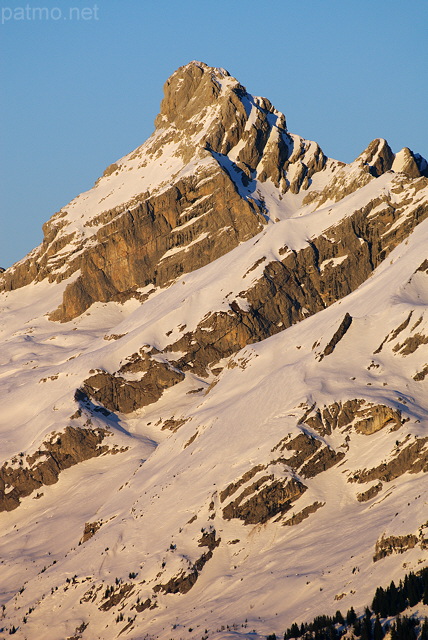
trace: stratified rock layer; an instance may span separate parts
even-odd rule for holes
[[[105,445],[100,446],[108,432],[100,428],[90,429],[75,428],[69,426],[64,431],[52,435],[50,439],[42,444],[39,449],[32,455],[19,455],[12,465],[9,461],[4,463],[0,469],[0,511],[10,511],[18,507],[22,498],[27,496],[44,485],[50,485],[57,482],[60,472],[88,459],[99,456],[109,451],[109,447]]]

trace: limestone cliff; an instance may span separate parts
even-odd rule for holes
[[[212,68],[201,62],[192,62],[177,70],[166,83],[160,112],[155,121],[156,130],[144,145],[107,168],[92,190],[78,197],[44,224],[44,242],[24,259],[0,275],[0,289],[12,290],[45,278],[54,283],[69,279],[60,308],[52,310],[51,319],[64,322],[79,316],[95,302],[123,301],[133,296],[143,300],[151,289],[168,285],[181,275],[204,266],[260,232],[266,222],[277,220],[262,194],[264,184],[269,184],[278,199],[289,198],[289,208],[300,193],[306,194],[304,203],[319,207],[329,201],[337,202],[392,169],[412,179],[426,175],[428,165],[422,157],[405,149],[395,156],[385,140],[377,139],[349,166],[326,158],[319,146],[289,132],[283,115],[265,98],[254,97],[224,69]],[[320,191],[316,186],[321,171],[325,185]]]
[[[22,453],[11,461],[3,463],[0,469],[0,511],[9,511],[18,507],[22,499],[45,485],[57,483],[59,474],[64,470],[91,458],[100,456],[109,452],[116,452],[115,448],[110,448],[104,444],[100,446],[106,436],[111,435],[104,429],[82,429],[68,426],[63,432],[53,433],[49,440],[43,442],[35,453],[28,455]]]
[[[156,131],[146,143],[120,161],[109,166],[91,191],[80,196],[56,214],[44,226],[44,238],[41,245],[3,275],[1,287],[9,291],[46,278],[58,282],[75,275],[75,279],[67,287],[62,305],[52,315],[53,320],[66,321],[79,315],[95,301],[125,300],[131,296],[141,296],[141,290],[148,286],[165,286],[178,276],[209,263],[260,231],[270,214],[255,192],[255,181],[270,181],[283,193],[289,190],[295,194],[309,186],[312,176],[325,167],[327,160],[318,145],[288,133],[284,116],[275,109],[267,99],[254,97],[224,70],[193,62],[175,72],[165,85],[165,95],[156,122]]]

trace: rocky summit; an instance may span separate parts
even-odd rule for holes
[[[285,117],[265,98],[254,96],[225,70],[192,61],[168,78],[153,135],[136,150],[109,165],[92,189],[80,195],[45,222],[43,243],[0,275],[0,386],[2,399],[0,480],[2,637],[32,640],[195,639],[232,640],[280,637],[293,624],[352,610],[361,617],[377,589],[428,567],[428,162],[407,147],[395,154],[384,139],[375,139],[350,165],[327,157],[316,143],[289,132]],[[420,619],[428,614],[427,602],[410,610]]]

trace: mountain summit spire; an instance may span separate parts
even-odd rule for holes
[[[222,93],[224,94],[228,89],[239,88],[244,91],[236,79],[231,77],[227,70],[211,67],[201,62],[193,61],[181,67],[171,75],[164,85],[164,97],[161,104],[160,113],[155,122],[156,126],[164,126],[173,123],[179,128],[187,126],[190,120],[196,116],[200,118],[203,111],[216,103]]]

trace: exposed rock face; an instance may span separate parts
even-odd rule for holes
[[[395,536],[383,537],[376,542],[375,553],[372,560],[375,562],[394,553],[403,553],[409,549],[413,548],[418,544],[419,540],[417,536],[412,534],[401,536]]]
[[[97,521],[93,522],[89,522],[85,523],[83,535],[80,541],[80,544],[82,544],[94,536],[96,532],[100,529],[103,523],[102,521]]]
[[[318,501],[310,505],[309,505],[293,516],[284,522],[284,526],[292,526],[300,524],[304,520],[308,518],[312,513],[314,513],[326,504]]]
[[[277,446],[283,451],[284,449],[295,452],[292,456],[284,460],[288,466],[304,478],[312,478],[335,465],[344,457],[344,452],[337,452],[327,446],[321,441],[303,432],[291,440]]]
[[[307,247],[297,252],[292,252],[284,248],[285,257],[280,261],[270,262],[266,265],[262,277],[243,294],[249,305],[249,310],[242,310],[237,302],[232,302],[230,312],[214,312],[200,323],[195,331],[186,333],[177,341],[168,346],[166,350],[186,352],[177,362],[184,371],[191,361],[195,372],[203,375],[207,368],[249,344],[262,340],[323,309],[355,290],[417,224],[428,216],[428,204],[416,204],[410,215],[406,209],[392,204],[383,196],[354,213],[310,242]],[[342,331],[349,329],[349,318],[345,319]],[[373,216],[369,215],[375,208],[379,211]],[[338,264],[337,257],[343,258]]]
[[[289,188],[294,193],[298,193],[301,187],[307,188],[312,174],[325,168],[326,158],[316,143],[308,142],[287,132],[284,114],[279,113],[266,98],[255,98],[224,69],[214,69],[200,62],[194,62],[178,69],[165,84],[161,111],[155,122],[157,127],[174,126],[179,132],[184,131],[187,137],[197,135],[206,148],[213,152],[222,166],[225,158],[239,144],[239,150],[230,157],[234,169],[241,171],[249,180],[256,171],[258,179],[263,182],[269,179],[284,192]],[[203,116],[215,111],[216,115],[207,126]],[[292,165],[294,170],[288,171]]]
[[[366,435],[370,435],[388,426],[392,430],[396,430],[400,428],[402,424],[401,413],[383,405],[369,405],[368,407],[361,410],[356,415],[357,419],[354,426],[356,431]]]
[[[236,191],[233,183],[225,173],[219,169],[208,176],[204,175],[199,181],[194,178],[183,179],[161,195],[141,200],[132,210],[128,210],[105,223],[96,234],[97,242],[86,250],[75,264],[71,263],[61,275],[62,278],[80,268],[82,274],[66,288],[62,306],[50,316],[54,320],[67,321],[79,315],[96,301],[124,300],[133,295],[138,295],[137,289],[149,285],[164,286],[182,274],[203,266],[228,252],[240,242],[256,234],[262,227],[264,220],[258,213],[258,205],[243,200]]]
[[[339,327],[327,345],[324,350],[320,357],[320,360],[326,356],[330,355],[334,350],[336,346],[346,333],[351,325],[352,321],[352,317],[347,313],[346,313]]]
[[[194,564],[193,568],[189,573],[181,572],[179,575],[172,577],[166,584],[154,586],[154,593],[161,592],[168,594],[186,594],[193,587],[197,580],[201,571],[207,562],[211,559],[213,554],[211,550],[209,550],[200,557]]]
[[[140,356],[136,353],[133,360],[122,367],[118,373],[126,374],[128,372],[144,371],[143,377],[138,380],[128,380],[122,376],[102,371],[86,379],[82,389],[86,395],[98,402],[111,411],[118,411],[124,413],[129,413],[157,401],[166,389],[180,382],[185,378],[183,373],[162,362],[152,360],[142,352]]]
[[[223,509],[223,518],[228,519],[237,518],[243,520],[245,524],[262,524],[268,521],[272,517],[286,513],[291,507],[293,502],[297,500],[306,490],[306,487],[300,482],[292,478],[286,481],[277,480],[273,480],[271,476],[267,476],[260,479],[255,483],[249,487]],[[264,486],[260,486],[264,484],[268,481],[270,482]],[[247,496],[251,496],[246,500]]]
[[[307,489],[303,481],[306,478],[312,478],[326,471],[341,461],[345,455],[343,451],[336,452],[322,440],[307,434],[302,431],[293,438],[287,436],[274,447],[271,452],[274,457],[265,465],[260,464],[250,469],[220,492],[219,496],[222,503],[228,502],[223,508],[223,518],[228,519],[237,518],[243,520],[245,524],[262,524],[275,517],[278,521],[285,514]],[[284,524],[297,524],[314,512],[323,505],[317,502],[306,508]],[[291,477],[278,477],[275,469],[275,465],[280,465]],[[227,500],[240,489],[240,494],[231,501]],[[278,459],[278,451],[282,454]],[[268,472],[271,467],[272,471]]]
[[[398,352],[405,356],[414,353],[419,346],[426,344],[428,344],[428,337],[420,333],[416,333],[406,339],[402,344],[398,344],[394,346],[393,351]]]
[[[426,160],[418,154],[414,155],[410,150],[406,148],[394,155],[387,142],[379,138],[372,141],[366,149],[362,152],[350,166],[352,170],[344,165],[336,171],[332,179],[322,190],[310,192],[304,199],[305,205],[316,201],[317,207],[321,206],[328,201],[337,202],[386,172],[391,170],[398,173],[402,173],[409,178],[418,178],[428,175]]]
[[[75,635],[71,636],[70,636],[65,640],[81,640],[82,636],[89,624],[84,622],[82,623],[76,627],[75,631]]]
[[[22,498],[29,495],[44,485],[55,484],[61,471],[88,459],[99,456],[109,451],[109,447],[105,445],[100,446],[108,432],[102,429],[84,429],[67,426],[64,432],[53,434],[50,440],[43,442],[39,450],[30,456],[20,456],[11,463],[5,462],[0,469],[0,511],[10,511],[18,507]]]
[[[374,497],[381,491],[383,486],[381,482],[380,482],[368,489],[364,492],[357,494],[357,500],[360,502],[365,502],[370,500]]]
[[[396,338],[404,329],[406,329],[409,324],[413,314],[413,309],[404,321],[390,334],[388,334],[380,345],[374,352],[375,355],[381,352],[383,347],[386,342],[390,342]]]
[[[208,531],[204,531],[202,536],[198,543],[198,547],[208,547],[209,550],[212,551],[217,547],[218,547],[221,541],[221,538],[216,538],[216,533],[215,529]]]
[[[417,381],[421,381],[425,379],[425,378],[428,374],[428,365],[425,365],[422,371],[416,373],[413,377],[414,380]]]
[[[152,602],[150,598],[147,598],[146,600],[135,605],[135,610],[139,613],[140,613],[147,609],[151,608]]]
[[[154,593],[162,592],[166,594],[185,594],[192,588],[198,579],[201,571],[207,562],[212,558],[214,549],[219,546],[221,539],[216,537],[216,530],[205,531],[199,542],[199,547],[208,547],[208,551],[198,558],[192,566],[191,570],[187,572],[182,571],[177,576],[173,576],[166,584],[158,584],[153,589]]]
[[[230,496],[237,491],[237,489],[250,480],[259,472],[263,470],[266,467],[263,465],[257,465],[257,466],[249,470],[236,482],[229,484],[224,490],[220,492],[220,501],[222,502]]]
[[[123,583],[125,584],[118,585],[118,588],[112,590],[106,598],[103,604],[98,608],[102,611],[107,611],[116,606],[125,599],[129,598],[133,591],[135,585],[127,583]]]
[[[175,125],[178,129],[186,129],[189,133],[193,133],[192,126],[198,131],[203,128],[203,118],[200,117],[202,112],[216,104],[220,99],[222,91],[222,83],[234,85],[241,93],[245,90],[235,81],[225,69],[211,68],[201,62],[195,61],[178,69],[166,82],[164,86],[164,97],[161,104],[160,112],[155,121],[155,127],[165,127],[171,124]],[[245,112],[240,103],[236,102],[235,106],[242,109],[242,119],[245,120]],[[191,127],[189,132],[189,121]]]
[[[395,156],[394,155],[386,140],[378,138],[372,141],[367,148],[357,159],[369,168],[369,172],[376,178],[392,168]]]
[[[323,436],[330,435],[335,428],[342,429],[352,424],[355,430],[359,433],[370,435],[388,426],[392,430],[399,429],[403,422],[400,411],[396,410],[384,405],[375,405],[364,400],[360,399],[354,399],[341,403],[335,403],[327,407],[311,409],[309,413],[302,417],[302,422],[306,424]]]
[[[379,480],[389,482],[397,478],[407,472],[411,473],[428,472],[428,451],[424,450],[427,442],[428,438],[416,438],[401,450],[397,451],[392,459],[377,466],[371,469],[357,470],[348,481],[361,483]]]
[[[394,171],[403,173],[411,178],[415,178],[419,177],[425,173],[421,173],[420,168],[417,161],[415,156],[409,148],[404,147],[400,152],[396,154],[392,167]]]

